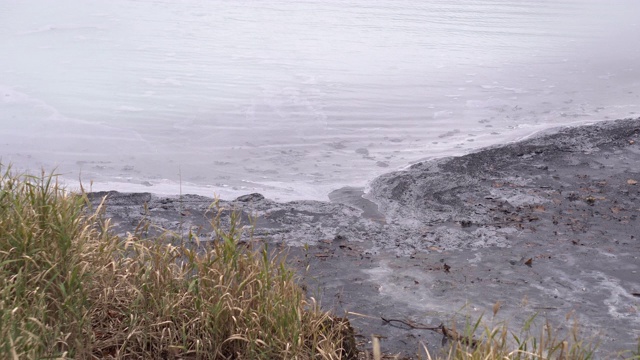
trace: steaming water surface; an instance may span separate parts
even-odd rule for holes
[[[164,193],[190,192],[227,197],[257,191],[277,199],[326,199],[329,191],[344,186],[363,186],[375,176],[421,159],[464,153],[488,145],[510,141],[542,129],[572,123],[636,116],[640,111],[640,2],[633,0],[600,1],[576,0],[533,1],[427,0],[309,0],[305,1],[121,0],[5,0],[0,3],[0,154],[3,163],[12,162],[16,168],[57,168],[68,179],[94,180],[93,188]]]

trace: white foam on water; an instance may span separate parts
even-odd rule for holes
[[[349,0],[296,2],[271,0],[256,4],[209,0],[186,0],[176,3],[153,0],[138,1],[58,0],[54,8],[41,0],[5,1],[0,4],[0,136],[0,159],[23,169],[56,168],[68,179],[81,177],[118,190],[133,189],[132,184],[151,184],[147,191],[160,192],[188,183],[190,191],[202,194],[218,189],[222,197],[256,191],[283,201],[303,198],[326,200],[329,191],[345,186],[364,186],[376,176],[423,159],[463,154],[483,147],[513,141],[545,129],[568,124],[638,116],[640,112],[640,48],[628,45],[640,43],[639,2],[624,0],[609,4],[593,0],[479,2],[434,0],[410,2]]]

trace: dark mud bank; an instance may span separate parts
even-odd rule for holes
[[[514,327],[537,312],[562,329],[567,313],[574,313],[586,335],[599,335],[601,355],[636,348],[640,332],[640,143],[640,118],[558,130],[538,135],[524,141],[483,150],[472,154],[416,164],[405,170],[390,173],[373,180],[370,192],[362,198],[360,190],[345,188],[331,194],[332,202],[298,201],[280,204],[253,193],[231,201],[219,201],[220,208],[240,210],[247,224],[254,222],[253,239],[290,248],[289,262],[300,269],[305,287],[326,307],[348,316],[365,341],[372,334],[384,335],[383,350],[414,354],[423,342],[437,352],[443,335],[424,330],[393,327],[379,318],[408,319],[431,326],[486,314],[488,320],[497,301],[503,304],[496,320],[508,320]],[[144,219],[162,228],[184,233],[192,231],[208,239],[211,198],[189,195],[171,197],[111,192],[91,194],[95,201],[107,195],[107,215],[113,219],[117,233],[131,232]]]

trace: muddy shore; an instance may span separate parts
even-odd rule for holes
[[[331,202],[303,201],[280,203],[252,194],[219,203],[222,208],[240,210],[247,224],[254,219],[253,239],[289,249],[289,263],[298,268],[309,294],[340,315],[346,314],[365,342],[373,334],[383,335],[382,346],[385,351],[410,355],[419,350],[421,341],[436,353],[441,346],[442,335],[430,331],[392,326],[379,318],[407,319],[430,326],[457,321],[460,326],[466,316],[476,318],[484,313],[487,324],[507,321],[515,328],[536,313],[561,328],[567,328],[566,315],[578,320],[585,336],[597,335],[600,342],[599,356],[637,348],[640,331],[640,144],[640,119],[628,119],[549,131],[517,143],[485,149],[473,154],[418,163],[402,171],[391,172],[374,180],[367,195],[361,189],[345,188],[330,193]],[[95,200],[107,195],[107,217],[111,217],[117,233],[131,232],[143,220],[172,231],[197,233],[204,239],[210,238],[211,198],[191,195],[163,197],[147,193],[92,193]],[[492,308],[499,301],[503,306],[494,320]]]

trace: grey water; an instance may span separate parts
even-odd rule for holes
[[[145,191],[168,194],[191,193],[227,198],[258,191],[276,200],[327,199],[330,191],[343,187],[365,187],[374,177],[424,159],[462,154],[490,145],[510,142],[550,127],[637,116],[640,110],[640,2],[635,0],[457,0],[306,0],[302,1],[138,0],[1,0],[0,5],[0,161],[20,169],[56,169],[70,186],[77,186],[78,179],[95,190]]]

